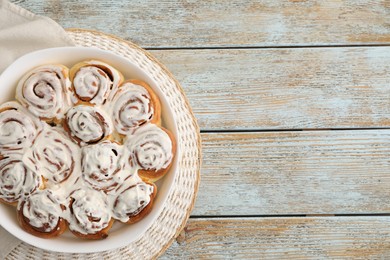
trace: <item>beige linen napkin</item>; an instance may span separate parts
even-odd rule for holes
[[[24,9],[5,0],[0,0],[0,73],[11,63],[17,58],[29,52],[36,50],[47,48],[74,45],[72,41],[61,26],[49,18],[36,15]]]
[[[17,58],[32,51],[48,48],[75,45],[61,26],[49,18],[36,15],[24,9],[5,0],[0,0],[0,73]],[[22,242],[11,235],[0,226],[0,259],[4,259],[15,247]]]

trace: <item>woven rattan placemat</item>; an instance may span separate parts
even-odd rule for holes
[[[180,149],[178,170],[163,209],[157,219],[141,238],[125,247],[113,250],[98,253],[78,254],[59,253],[47,251],[22,243],[10,253],[7,259],[86,259],[153,259],[164,253],[186,224],[194,204],[199,185],[201,157],[201,149],[199,129],[189,104],[180,85],[166,68],[152,56],[144,50],[132,43],[113,36],[94,31],[78,29],[70,29],[66,31],[78,46],[91,47],[109,51],[128,59],[135,63],[157,83],[176,117]]]

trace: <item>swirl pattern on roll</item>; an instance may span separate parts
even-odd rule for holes
[[[101,231],[109,226],[112,219],[110,210],[109,209],[105,197],[99,192],[95,190],[84,189],[80,189],[73,192],[70,196],[71,200],[70,209],[70,218],[69,227],[71,230],[81,234],[94,234]]]
[[[36,68],[25,75],[19,82],[16,89],[16,99],[34,115],[40,118],[51,122],[61,120],[69,108],[70,104],[70,92],[71,84],[68,75],[68,68],[61,65],[45,65]]]
[[[64,127],[68,132],[71,138],[81,145],[97,143],[112,133],[112,125],[111,121],[108,117],[103,110],[99,109],[96,107],[85,105],[79,105],[70,109],[67,113],[66,118],[64,122]]]
[[[7,153],[7,151],[23,150],[31,145],[41,127],[41,123],[37,120],[29,115],[27,111],[20,105],[16,102],[12,101],[4,104],[0,107],[0,151],[2,154]]]
[[[77,99],[94,104],[104,104],[110,93],[110,90],[117,87],[117,86],[121,81],[122,76],[116,69],[109,65],[100,61],[92,60],[79,63],[72,67],[70,72],[71,78],[73,82],[73,89]]]
[[[104,62],[88,60],[76,64],[69,70],[63,65],[46,65],[35,68],[24,75],[17,84],[16,101],[8,102],[0,106],[0,202],[12,205],[18,205],[16,212],[19,223],[26,232],[42,238],[50,238],[60,235],[68,228],[76,236],[83,239],[105,239],[115,221],[132,224],[142,220],[152,210],[157,192],[156,181],[168,172],[176,153],[176,140],[170,131],[161,126],[161,103],[154,89],[141,79],[129,79],[123,82],[123,74]]]
[[[114,217],[124,223],[128,222],[130,218],[135,216],[141,212],[151,201],[151,196],[154,191],[154,186],[143,182],[140,182],[126,189],[118,195],[114,203],[113,207],[113,211]]]
[[[37,191],[42,184],[42,180],[41,177],[33,172],[28,168],[25,165],[20,159],[16,157],[11,156],[9,157],[5,157],[0,160],[0,200],[12,205],[22,198]]]
[[[46,129],[40,133],[29,151],[24,155],[23,160],[28,167],[37,173],[41,174],[48,181],[53,184],[61,183],[68,179],[70,175],[74,172],[76,166],[80,164],[80,160],[77,155],[79,152],[78,146],[71,141],[60,129],[54,128]]]
[[[111,106],[112,113],[111,113],[116,130],[121,134],[125,135],[131,133],[132,130],[146,123],[151,121],[158,124],[160,120],[160,106],[159,101],[148,85],[144,82],[135,80],[131,80],[123,83],[119,88],[113,98]]]
[[[121,158],[121,147],[116,143],[109,141],[104,141],[94,145],[83,147],[82,152],[82,157],[81,161],[82,167],[82,175],[85,181],[93,188],[97,190],[102,190],[106,192],[110,191],[116,187],[121,180],[117,175],[121,167],[119,161],[120,156]]]
[[[169,135],[159,127],[153,124],[148,124],[139,128],[131,135],[127,136],[127,139],[124,145],[128,154],[127,159],[131,167],[139,166],[141,169],[153,171],[157,171],[168,168],[172,162],[173,156],[172,141]]]
[[[18,209],[21,215],[20,217],[23,225],[27,225],[37,232],[44,233],[57,233],[56,236],[63,232],[65,228],[65,222],[61,216],[65,208],[58,197],[53,194],[50,190],[42,190],[28,197],[19,204]]]

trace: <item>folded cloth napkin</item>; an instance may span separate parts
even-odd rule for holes
[[[74,44],[62,27],[49,18],[36,15],[24,9],[5,0],[0,0],[0,73],[17,58],[25,54],[36,50],[54,47],[70,46]],[[8,254],[17,246],[22,242],[11,235],[0,226],[0,259],[5,259]]]
[[[5,0],[0,0],[0,73],[11,63],[17,58],[29,52],[36,50],[47,48],[74,45],[72,41],[61,26],[49,18],[36,15],[24,9]]]

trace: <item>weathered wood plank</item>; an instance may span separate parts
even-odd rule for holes
[[[203,162],[200,188],[192,215],[203,216],[208,216],[296,214],[340,214],[363,213],[390,213],[390,130],[362,130],[358,131],[306,131],[284,132],[244,133],[202,133],[203,157]]]
[[[169,68],[182,84],[188,96],[202,130],[241,129],[276,129],[390,127],[390,47],[372,47],[370,48],[318,48],[286,49],[248,49],[226,50],[189,50],[153,51],[152,53]]]
[[[374,44],[390,43],[390,6],[388,1],[358,1],[353,0],[339,1],[307,1],[303,0],[277,1],[264,0],[258,1],[163,1],[150,0],[146,1],[99,0],[95,1],[89,0],[85,1],[71,0],[64,1],[52,0],[43,1],[39,0],[11,0],[34,12],[51,17],[66,28],[73,27],[98,30],[116,35],[135,42],[145,47],[209,47],[232,46],[268,46]]]
[[[322,217],[320,218],[270,218],[204,219],[190,219],[186,227],[175,243],[168,249],[161,259],[284,259],[289,258],[300,259],[390,259],[390,217]]]

